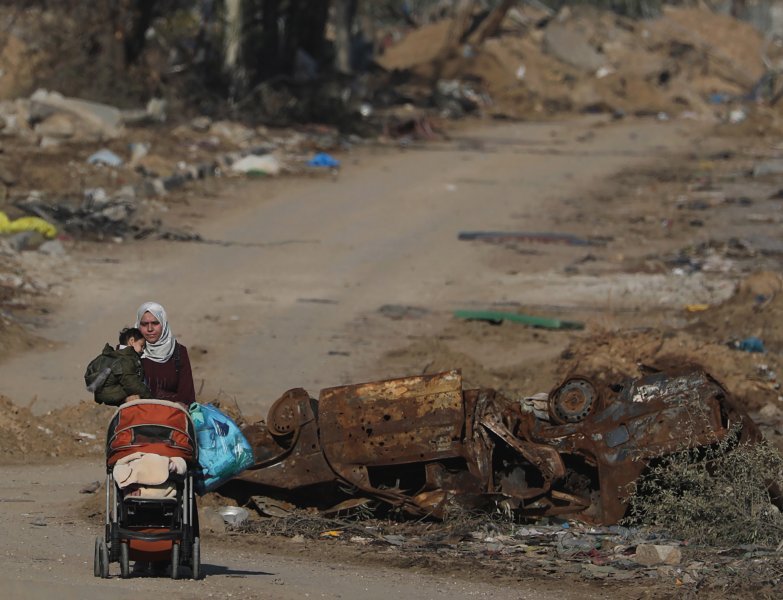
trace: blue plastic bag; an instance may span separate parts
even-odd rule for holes
[[[334,158],[330,155],[326,153],[318,153],[308,162],[308,166],[315,167],[338,168],[340,167],[340,161]]]
[[[196,492],[201,495],[213,490],[254,464],[254,456],[252,448],[236,424],[232,420],[213,405],[192,403],[189,409],[190,415],[195,427],[197,437],[199,462],[202,472],[202,477],[196,479]]]

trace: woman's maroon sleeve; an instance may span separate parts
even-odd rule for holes
[[[195,392],[191,366],[187,350],[185,346],[178,344],[180,353],[180,367],[178,375],[178,384],[175,400],[184,404],[189,405],[195,402]]]

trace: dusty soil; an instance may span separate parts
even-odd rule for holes
[[[12,483],[0,504],[4,535],[0,547],[9,566],[2,581],[22,597],[43,597],[56,588],[76,597],[98,597],[109,584],[118,594],[161,593],[192,597],[191,584],[146,578],[100,582],[90,574],[91,539],[99,530],[100,494],[79,494],[79,490],[102,477],[103,434],[111,412],[88,399],[80,377],[85,365],[146,299],[155,298],[168,307],[176,336],[191,349],[199,399],[235,404],[248,421],[261,417],[283,390],[303,386],[314,396],[322,387],[461,367],[468,386],[492,386],[516,398],[550,389],[574,369],[601,377],[636,374],[639,364],[701,363],[746,405],[772,440],[780,445],[783,415],[777,376],[781,369],[780,290],[778,177],[749,177],[752,165],[777,153],[754,128],[716,132],[697,122],[593,118],[553,123],[481,126],[454,132],[449,140],[396,150],[369,147],[341,157],[346,164],[337,180],[290,178],[230,185],[201,195],[192,187],[188,203],[173,204],[168,218],[220,243],[132,241],[119,244],[67,241],[65,257],[12,257],[22,274],[33,274],[57,295],[33,294],[12,312],[17,351],[6,349],[0,367],[3,394],[0,427],[4,477]],[[384,597],[404,593],[424,597],[669,597],[676,589],[707,597],[724,593],[719,577],[684,584],[680,575],[668,571],[632,584],[590,577],[562,563],[549,573],[532,567],[526,558],[460,556],[438,551],[409,553],[389,547],[231,532],[208,536],[204,595],[256,597]],[[453,309],[492,308],[584,321],[585,331],[542,330],[453,319]],[[458,231],[490,230],[569,233],[591,242],[585,246],[525,241],[494,243],[458,241]],[[736,594],[769,595],[770,575],[746,580]],[[764,339],[765,354],[742,353],[729,344],[753,335]],[[231,501],[212,495],[204,507]]]

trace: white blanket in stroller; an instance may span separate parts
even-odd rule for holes
[[[167,483],[171,474],[186,474],[187,466],[183,458],[177,457],[172,458],[150,453],[136,452],[117,461],[113,468],[113,476],[119,488],[126,491],[126,495],[157,498],[173,496],[175,491],[174,483]]]

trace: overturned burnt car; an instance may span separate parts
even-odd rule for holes
[[[270,409],[267,421],[243,428],[254,449],[257,463],[238,478],[259,494],[303,499],[311,504],[324,507],[349,498],[375,499],[415,515],[441,516],[450,501],[475,506],[492,504],[529,516],[559,515],[598,524],[616,524],[624,515],[632,486],[652,460],[676,451],[715,443],[738,430],[740,441],[760,438],[749,416],[731,400],[725,389],[705,372],[696,369],[675,373],[656,372],[615,385],[599,385],[584,376],[569,377],[545,398],[514,401],[489,388],[464,390],[460,371],[327,388],[314,400],[301,388],[287,391]]]

